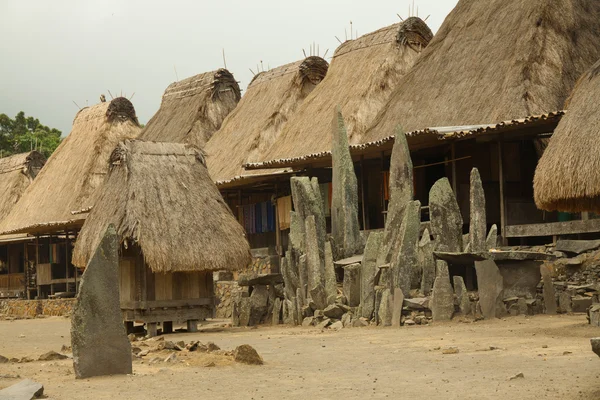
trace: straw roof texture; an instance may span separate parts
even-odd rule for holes
[[[182,144],[133,141],[124,141],[113,151],[111,158],[111,169],[101,194],[80,232],[73,255],[74,264],[84,268],[100,241],[108,225],[113,223],[124,245],[135,243],[140,247],[146,262],[153,272],[236,270],[246,267],[251,261],[250,250],[242,228],[234,217],[208,174],[203,153],[197,148]]]
[[[387,104],[376,117],[374,125],[366,134],[366,141],[374,141],[394,134],[396,127],[400,124],[406,133],[429,126],[445,126],[479,124],[515,119],[560,110],[579,77],[600,57],[600,2],[593,0],[571,0],[559,1],[537,0],[460,0],[409,73],[402,78]]]
[[[249,161],[253,162],[294,157],[331,150],[331,115],[339,105],[346,122],[350,143],[355,144],[362,142],[364,133],[371,124],[378,111],[383,107],[402,76],[408,72],[434,35],[427,26],[419,17],[411,17],[403,22],[383,28],[354,40],[346,41],[336,49],[327,75],[323,81],[306,99],[303,104],[284,127],[279,137],[267,152],[257,155]]]
[[[538,208],[550,211],[555,210],[569,212],[591,211],[600,213],[600,154],[597,148],[600,137],[600,111],[598,107],[598,100],[600,96],[600,60],[580,79],[568,103],[568,112],[562,119],[555,131],[544,154],[540,160],[536,169],[534,180],[534,198]]]
[[[326,75],[329,64],[321,57],[312,56],[302,60],[259,73],[255,76],[237,107],[225,120],[220,130],[216,132],[205,148],[209,170],[212,177],[216,182],[230,181],[243,175],[260,174],[260,171],[246,171],[242,168],[244,163],[263,154],[278,137],[284,125],[297,110],[301,104]]]
[[[0,158],[0,221],[6,217],[36,176],[46,161],[45,157],[40,153],[36,151],[18,154],[3,158]]]
[[[227,69],[221,69],[214,71],[200,74],[174,83],[168,86],[163,96],[160,108],[143,129],[140,140],[181,143],[188,143],[203,148],[214,132],[218,130],[226,116],[235,108],[240,98],[240,89],[232,74]]]
[[[64,139],[48,160],[32,184],[27,188],[19,201],[6,218],[0,222],[0,232],[6,233],[27,232],[46,226],[50,233],[71,221],[85,219],[83,215],[74,215],[70,212],[92,207],[97,189],[102,183],[108,170],[107,161],[112,151],[121,140],[138,137],[140,129],[133,106],[128,99],[120,97],[111,101],[82,109],[76,115],[71,133]]]

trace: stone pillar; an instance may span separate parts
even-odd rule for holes
[[[434,283],[436,272],[436,264],[433,252],[434,244],[431,240],[429,230],[425,229],[421,240],[419,243],[419,262],[422,271],[421,284],[421,291],[424,296],[430,295]]]
[[[361,270],[360,274],[361,278],[361,294],[360,298],[361,310],[361,316],[365,318],[371,319],[373,315],[375,304],[375,280],[378,271],[376,263],[381,248],[383,236],[383,232],[372,232],[369,236],[366,245],[361,266]]]
[[[405,207],[403,222],[400,229],[399,241],[393,257],[391,265],[393,281],[393,288],[400,288],[407,297],[412,287],[417,287],[420,279],[417,250],[420,227],[420,201],[412,201]]]
[[[325,289],[327,300],[327,304],[330,305],[335,304],[337,296],[337,281],[336,277],[331,243],[328,240],[325,244],[325,256],[324,265],[325,269],[324,273],[325,281]]]
[[[462,315],[467,315],[471,313],[471,305],[463,278],[460,276],[453,276],[454,288],[454,292],[458,301],[460,311]]]
[[[378,315],[379,325],[384,326],[391,326],[392,320],[392,310],[393,306],[392,301],[392,297],[391,293],[389,289],[384,289],[381,295],[381,300],[378,311]]]
[[[430,190],[429,199],[429,205],[432,233],[436,242],[436,250],[444,252],[460,252],[463,250],[462,239],[462,228],[463,222],[459,207],[453,191],[447,178],[442,178],[435,183]]]
[[[315,217],[311,215],[306,220],[306,238],[306,261],[308,276],[308,291],[312,300],[316,305],[317,308],[323,310],[327,305],[327,295],[325,289],[325,283],[323,259],[319,257],[317,232],[315,222]]]
[[[498,307],[502,304],[503,278],[496,264],[493,260],[475,261],[475,264],[479,296],[479,300],[483,317],[487,319],[496,318]]]
[[[552,279],[552,271],[551,267],[543,263],[540,267],[541,276],[542,276],[545,311],[546,314],[556,314],[557,312],[556,296],[554,287]]]
[[[454,312],[454,293],[450,281],[448,266],[445,261],[437,260],[437,271],[430,302],[430,306],[432,313],[433,321],[447,321],[451,320]]]
[[[487,227],[486,222],[486,207],[485,196],[479,172],[477,168],[473,168],[471,172],[470,181],[470,213],[469,236],[469,240],[471,247],[471,251],[477,253],[487,251],[486,240]]]
[[[343,290],[345,295],[348,302],[348,306],[352,307],[356,307],[360,305],[360,296],[361,290],[360,286],[361,282],[360,273],[361,264],[353,264],[344,267],[344,271]]]
[[[496,224],[494,224],[490,229],[486,239],[486,246],[487,250],[493,249],[498,247],[498,229]]]

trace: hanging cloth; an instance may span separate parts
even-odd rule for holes
[[[277,199],[277,215],[279,222],[279,230],[285,230],[290,228],[290,215],[292,208],[292,196],[284,196],[286,197],[281,197]]]

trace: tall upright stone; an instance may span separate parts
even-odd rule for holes
[[[119,240],[114,226],[110,225],[105,233],[103,238],[83,273],[76,304],[71,321],[71,339],[75,374],[77,378],[85,378],[104,375],[132,374],[132,358],[131,347],[122,320],[119,298],[119,259],[118,255],[119,247]]]
[[[301,304],[305,304],[306,300],[309,296],[308,289],[308,275],[307,258],[306,254],[303,254],[298,257],[297,268],[299,272],[299,281],[300,285],[296,291],[296,295],[299,296],[299,300]]]
[[[453,191],[447,178],[442,178],[435,183],[430,190],[429,197],[429,207],[432,233],[436,243],[436,251],[449,252],[461,252],[463,248],[462,241],[462,229],[463,221],[457,201]]]
[[[344,266],[344,270],[343,289],[345,295],[348,302],[348,306],[352,307],[356,307],[360,305],[361,282],[360,273],[361,264],[352,264],[350,265]]]
[[[392,314],[391,323],[392,327],[396,327],[399,328],[401,323],[402,311],[403,304],[404,300],[404,294],[400,288],[395,288],[392,301],[393,304],[392,309]]]
[[[382,245],[383,232],[372,232],[368,237],[361,265],[361,294],[360,298],[361,310],[361,316],[370,319],[373,315],[375,304],[375,281],[378,271],[376,261]]]
[[[324,246],[326,235],[326,224],[323,200],[321,196],[317,178],[299,177],[291,177],[290,183],[295,212],[297,221],[291,220],[291,230],[294,223],[297,225],[299,233],[302,237],[305,237],[305,219],[311,215],[315,217],[315,223],[319,247],[319,254],[321,258],[324,256]]]
[[[486,244],[487,250],[493,249],[498,247],[498,229],[496,224],[494,224],[490,229],[486,239]]]
[[[557,307],[556,296],[554,286],[552,279],[552,272],[551,267],[543,263],[540,267],[541,276],[542,276],[545,311],[546,314],[557,314]]]
[[[300,286],[299,279],[297,275],[297,269],[295,272],[292,266],[290,261],[292,257],[291,252],[286,252],[286,257],[282,257],[280,264],[280,268],[284,281],[284,293],[286,299],[291,299],[295,297],[296,291]]]
[[[350,257],[360,252],[362,240],[361,241],[358,214],[358,188],[356,175],[353,162],[350,153],[347,132],[340,109],[338,106],[333,119],[332,146],[332,192],[331,221],[332,235],[334,243],[333,254],[336,260]]]
[[[378,317],[379,325],[384,326],[391,326],[392,320],[392,313],[393,309],[392,296],[390,289],[384,289],[381,295],[381,299],[378,310]]]
[[[448,266],[446,262],[439,260],[437,262],[437,271],[430,302],[430,306],[432,313],[433,321],[447,321],[451,320],[454,312],[454,294],[449,275]]]
[[[398,240],[400,233],[400,229],[403,219],[403,213],[406,206],[414,197],[413,188],[413,166],[407,141],[404,132],[399,128],[396,133],[390,163],[390,170],[389,189],[390,199],[387,212],[387,216],[381,250],[376,264],[380,266],[391,262],[394,247]]]
[[[426,296],[430,295],[434,283],[436,271],[436,264],[433,252],[434,248],[434,244],[431,240],[429,230],[425,229],[423,233],[421,241],[419,243],[419,261],[422,273],[421,280],[421,292]]]
[[[308,280],[308,292],[312,300],[316,305],[318,309],[324,309],[327,305],[327,296],[325,288],[324,260],[320,256],[317,230],[314,215],[311,215],[306,218],[305,236],[306,246],[306,260]]]
[[[497,311],[501,306],[502,302],[503,284],[503,278],[496,263],[492,260],[486,260],[482,261],[475,261],[475,265],[479,296],[479,301],[481,308],[482,314],[485,319],[490,319],[494,318],[498,315]]]
[[[454,290],[455,295],[457,299],[460,311],[462,315],[468,315],[471,311],[471,306],[466,287],[463,278],[460,276],[453,276]]]
[[[335,303],[337,296],[337,281],[336,277],[331,244],[328,240],[325,244],[325,256],[324,265],[325,269],[324,273],[325,281],[325,289],[327,301],[328,306]]]
[[[396,248],[391,265],[393,281],[392,279],[393,288],[400,288],[403,293],[409,293],[411,288],[417,286],[420,279],[418,256],[417,252],[420,227],[420,201],[410,201],[405,208],[403,222],[400,229],[399,243]]]
[[[470,177],[470,212],[469,235],[469,239],[471,247],[471,251],[476,253],[485,251],[487,250],[486,241],[487,228],[486,221],[486,208],[485,195],[480,175],[477,168],[473,168]]]

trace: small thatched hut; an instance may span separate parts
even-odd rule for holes
[[[26,189],[37,175],[46,162],[45,157],[40,153],[36,151],[18,154],[3,158],[0,158],[0,194],[0,221],[7,216],[10,211],[18,201]]]
[[[329,139],[331,135],[330,122],[332,113],[339,105],[345,120],[349,137],[351,143],[361,143],[363,135],[380,109],[384,106],[401,77],[407,73],[427,46],[433,35],[427,24],[417,17],[410,17],[404,21],[378,30],[345,42],[336,49],[328,72],[322,83],[310,94],[285,126],[277,139],[267,151],[252,155],[250,162],[296,157],[331,150],[331,144]]]
[[[260,171],[244,171],[243,164],[249,160],[261,156],[279,136],[283,127],[307,97],[326,75],[328,68],[328,63],[320,57],[312,56],[305,59],[257,74],[249,85],[246,93],[236,108],[225,120],[220,130],[216,132],[206,146],[207,160],[211,176],[218,186],[240,180],[245,175],[260,174]]]
[[[579,212],[591,211],[600,213],[600,155],[595,151],[600,137],[600,111],[598,107],[598,100],[600,96],[600,60],[585,74],[580,79],[567,105],[568,111],[557,127],[544,154],[540,160],[535,172],[534,183],[534,189],[535,201],[538,208],[550,211]]]
[[[141,140],[181,143],[188,143],[202,148],[210,138],[221,126],[224,119],[236,106],[240,98],[240,89],[232,74],[227,69],[220,69],[215,71],[200,74],[174,83],[168,86],[163,96],[161,105],[158,111],[146,125],[140,137]]]
[[[73,256],[73,264],[84,268],[100,241],[109,223],[114,225],[122,243],[120,293],[124,321],[142,321],[148,324],[149,332],[154,335],[158,321],[163,323],[163,329],[169,329],[174,321],[187,321],[192,330],[196,321],[211,316],[213,303],[212,270],[236,270],[250,264],[250,251],[242,228],[237,222],[208,174],[203,153],[194,147],[182,144],[133,141],[124,141],[114,151],[110,159],[110,171],[100,196],[81,230]]]

